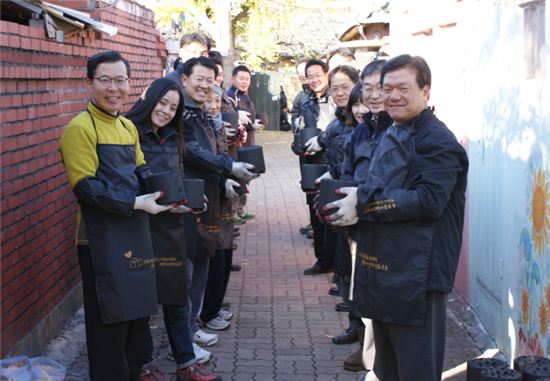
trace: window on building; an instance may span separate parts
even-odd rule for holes
[[[545,74],[544,69],[545,64],[544,60],[545,40],[545,0],[535,0],[524,2],[520,4],[524,11],[524,54],[526,77],[528,79],[539,78],[543,78]]]

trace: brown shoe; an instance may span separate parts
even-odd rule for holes
[[[356,372],[358,371],[362,371],[366,370],[366,369],[363,363],[362,356],[362,347],[361,345],[358,349],[353,352],[345,359],[344,364],[344,369],[350,371]]]

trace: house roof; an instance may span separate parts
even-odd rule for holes
[[[93,19],[89,14],[66,7],[38,0],[27,1],[23,0],[2,0],[2,5],[10,5],[22,11],[21,16],[35,19],[40,18],[44,19],[46,29],[50,38],[55,38],[55,30],[61,30],[67,34],[83,29],[89,26],[95,30],[112,36],[118,33],[118,28],[112,25],[107,24]]]
[[[378,24],[389,24],[390,20],[389,13],[385,12],[380,12],[371,15],[357,24],[349,27],[346,31],[341,34],[339,38],[340,41],[349,41],[358,39],[362,37],[361,35],[371,26]]]
[[[381,22],[389,22],[388,9],[389,0],[360,0],[322,1],[317,0],[309,6],[306,0],[305,5],[296,10],[293,15],[292,26],[289,30],[282,34],[278,42],[281,47],[280,55],[285,56],[301,56],[314,55],[321,56],[342,45],[342,37],[358,26],[366,23]]]

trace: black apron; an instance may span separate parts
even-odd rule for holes
[[[433,233],[433,224],[429,222],[400,221],[387,223],[360,221],[358,225],[354,276],[353,299],[357,306],[361,316],[389,323],[417,326],[425,324],[427,282]],[[408,188],[407,177],[411,161],[415,152],[415,130],[410,126],[388,128],[387,134],[375,151],[369,164],[373,168],[366,172],[366,183],[371,186],[375,184],[391,188]],[[357,154],[360,160],[372,154],[368,149]]]
[[[154,252],[158,303],[164,305],[181,305],[187,303],[187,277],[185,237],[186,233],[184,226],[183,215],[167,211],[152,215],[148,215]],[[179,136],[176,131],[165,127],[159,130],[160,135],[156,135],[146,124],[138,124],[141,147],[150,170],[154,173],[177,169],[183,178],[183,169],[181,165],[181,151],[178,146]],[[162,138],[165,143],[160,143]]]
[[[183,218],[180,214],[176,214],[168,212],[163,212],[156,215],[149,215],[149,220],[151,228],[154,251],[155,261],[157,293],[158,303],[165,305],[179,305],[186,304],[187,300],[187,272],[185,260],[185,233]]]
[[[101,321],[105,324],[138,319],[156,314],[157,310],[157,303],[155,281],[155,266],[148,218],[146,213],[136,210],[129,216],[114,214],[86,204],[81,204],[82,215],[86,226],[89,241],[91,258],[95,276]],[[96,176],[127,189],[139,190],[139,182],[134,173],[135,167],[135,145],[96,144],[96,148],[99,164]],[[91,118],[95,130],[95,122],[90,113]]]

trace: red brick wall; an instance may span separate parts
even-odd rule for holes
[[[154,27],[153,13],[130,0],[121,0],[116,6],[91,14],[96,19],[117,26],[120,32],[112,37],[87,30],[63,43],[47,40],[44,28],[36,28],[0,21],[0,126],[1,228],[0,292],[1,340],[0,357],[6,356],[79,282],[80,278],[74,240],[76,205],[57,151],[59,139],[66,123],[85,107],[89,94],[84,80],[86,59],[98,51],[109,49],[119,50],[129,60],[132,67],[131,94],[126,109],[134,102],[151,80],[162,76],[162,59],[165,55],[164,45]],[[80,6],[86,6],[88,1],[80,1]],[[58,0],[58,4],[69,5],[65,2]],[[95,6],[106,6],[98,1]],[[71,6],[79,3],[72,1]]]

